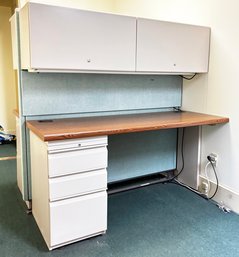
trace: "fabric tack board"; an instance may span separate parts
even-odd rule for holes
[[[105,112],[109,111],[114,112],[133,110],[143,110],[159,108],[165,108],[181,106],[181,93],[182,79],[178,76],[135,75],[92,74],[66,73],[36,73],[22,72],[22,94],[23,116],[62,114],[87,113]]]

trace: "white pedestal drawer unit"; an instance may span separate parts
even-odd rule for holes
[[[104,233],[107,229],[107,163],[107,136],[103,136],[79,139],[71,139],[56,141],[44,142],[30,131],[31,165],[32,193],[32,211],[35,219],[47,245],[50,250],[66,244]]]

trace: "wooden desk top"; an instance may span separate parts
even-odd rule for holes
[[[48,141],[78,138],[105,135],[119,134],[126,133],[156,130],[165,129],[186,127],[204,125],[210,125],[229,122],[229,118],[184,111],[182,112],[162,112],[138,114],[118,115],[110,116],[92,117],[61,119],[46,121],[28,121],[26,126],[44,141]]]

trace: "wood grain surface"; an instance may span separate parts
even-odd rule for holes
[[[76,118],[38,121],[28,121],[26,126],[44,141],[48,141],[69,139],[86,137],[103,135],[107,135],[127,133],[166,129],[206,125],[211,125],[229,122],[229,118],[192,112],[182,111],[184,112],[163,112],[139,114],[118,115],[110,116]]]

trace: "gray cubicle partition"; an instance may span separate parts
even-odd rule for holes
[[[22,130],[27,132],[22,136],[23,144],[23,156],[25,156],[24,173],[24,179],[25,187],[23,197],[26,201],[31,199],[29,141],[29,137],[24,122],[28,120],[79,117],[129,113],[150,112],[169,110],[173,107],[181,107],[182,78],[178,76],[158,75],[132,75],[100,74],[62,73],[33,73],[22,71],[20,72],[21,82],[21,101],[22,109],[21,118],[23,122]],[[174,129],[168,130],[109,136],[109,158],[108,177],[110,182],[163,171],[175,169],[176,165],[176,157],[177,131]]]

